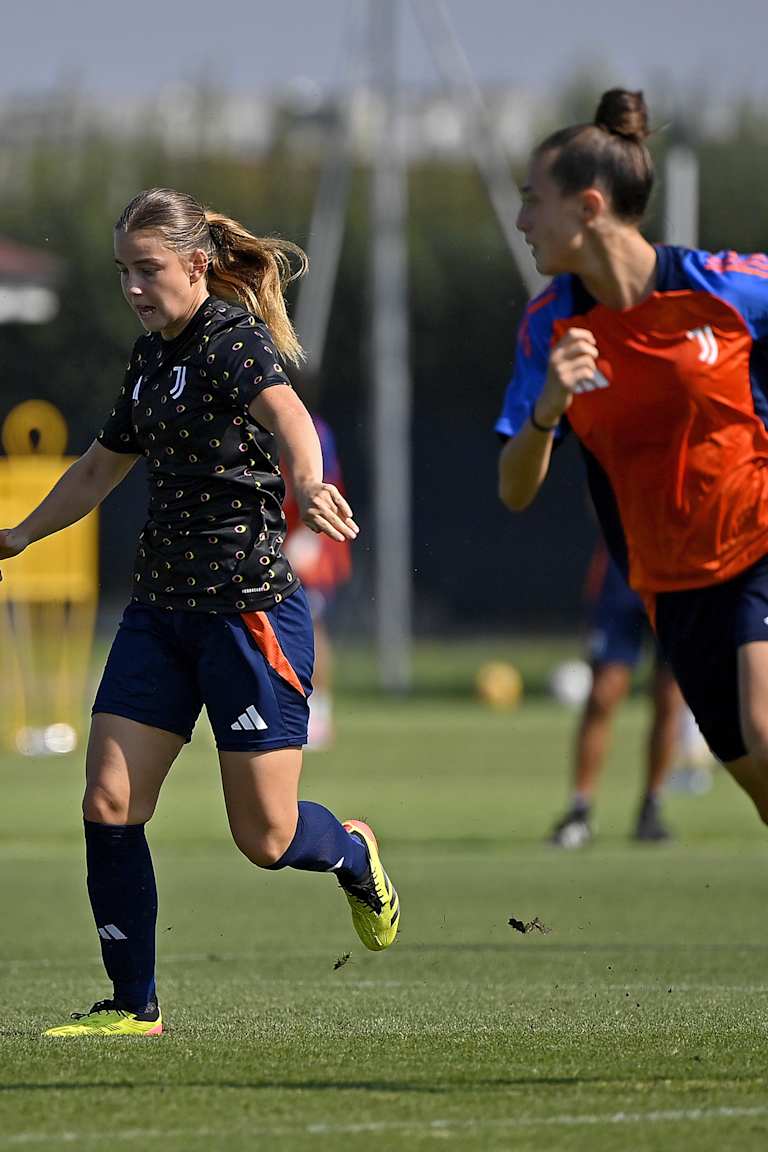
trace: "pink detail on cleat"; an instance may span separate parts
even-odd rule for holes
[[[364,836],[368,835],[373,841],[378,848],[378,842],[372,828],[366,823],[360,820],[349,820],[343,821],[343,826],[348,833],[356,831]]]

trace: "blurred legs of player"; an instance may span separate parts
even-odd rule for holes
[[[594,664],[592,686],[582,714],[577,734],[572,796],[569,808],[555,826],[551,838],[553,844],[565,848],[580,848],[592,839],[591,813],[594,794],[598,783],[606,753],[615,711],[628,692],[631,680],[631,667],[623,663]]]
[[[628,694],[633,667],[626,663],[611,662],[594,665],[592,688],[583,712],[577,735],[572,799],[567,810],[551,833],[551,843],[564,848],[580,848],[591,841],[593,833],[591,816],[595,794],[606,756],[616,709]],[[645,784],[632,835],[635,840],[650,842],[668,839],[670,834],[662,820],[660,810],[660,794],[674,755],[682,700],[674,678],[665,664],[659,662],[655,673],[653,691],[653,718],[648,738]]]
[[[653,717],[648,739],[645,790],[638,813],[633,834],[634,840],[651,842],[670,839],[670,833],[660,817],[660,796],[673,763],[679,735],[680,719],[684,706],[680,690],[668,665],[657,659],[654,676],[653,693]]]
[[[579,725],[576,746],[572,798],[568,809],[551,833],[551,843],[564,848],[579,848],[592,839],[591,815],[594,796],[607,752],[615,711],[629,691],[633,672],[638,663],[649,627],[644,605],[602,547],[598,547],[593,559],[588,579],[589,621],[590,629],[588,647],[594,680]],[[667,839],[669,834],[661,819],[659,796],[673,758],[682,701],[676,682],[657,649],[653,689],[653,718],[648,736],[645,785],[632,836],[636,840],[652,842]]]
[[[333,654],[329,632],[325,620],[325,598],[316,590],[310,589],[308,594],[313,620],[315,644],[315,663],[313,677],[313,692],[309,702],[310,712],[308,730],[308,750],[320,750],[329,748],[333,744],[334,736],[332,701]]]
[[[709,792],[713,786],[715,761],[690,709],[684,705],[681,717],[677,753],[674,766],[666,785],[667,791],[699,795]]]
[[[592,840],[592,808],[594,793],[600,777],[616,709],[629,691],[632,674],[630,665],[612,664],[594,664],[592,676],[592,686],[582,713],[576,738],[576,756],[571,799],[568,809],[553,828],[552,841],[559,848],[582,848]]]

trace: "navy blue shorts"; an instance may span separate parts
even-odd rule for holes
[[[269,611],[238,614],[209,614],[134,604],[127,606],[111,649],[92,712],[114,714],[177,734],[189,741],[201,707],[205,706],[220,751],[260,751],[306,744],[314,650],[311,616],[301,587]]]
[[[768,559],[767,555],[734,579],[704,588],[659,594],[656,603],[656,626],[659,642],[672,667],[683,694],[709,746],[716,757],[726,763],[745,755],[747,751],[741,731],[738,680],[738,649],[748,642],[768,640]]]
[[[643,603],[635,592],[631,590],[617,567],[612,561],[608,561],[598,594],[589,615],[587,647],[588,660],[594,665],[614,663],[622,664],[632,668],[636,666],[640,658],[644,641],[650,636],[650,627]]]

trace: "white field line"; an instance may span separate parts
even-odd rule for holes
[[[768,1106],[663,1110],[590,1114],[568,1114],[545,1117],[520,1117],[496,1120],[453,1120],[373,1122],[354,1124],[313,1124],[259,1129],[259,1137],[382,1134],[394,1132],[442,1135],[463,1132],[562,1127],[601,1127],[705,1122],[715,1120],[754,1119],[768,1116]],[[150,1128],[122,1128],[112,1125],[109,1132],[109,1143],[156,1139],[166,1141],[170,1139],[233,1139],[241,1135],[253,1135],[253,1129],[219,1127],[190,1129]],[[103,1143],[105,1139],[104,1131],[80,1131],[49,1133],[23,1132],[0,1137],[0,1149],[39,1145]]]

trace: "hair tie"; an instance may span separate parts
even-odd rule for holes
[[[226,230],[223,225],[217,222],[213,222],[208,225],[212,244],[216,248],[226,249],[228,247],[227,240]]]

